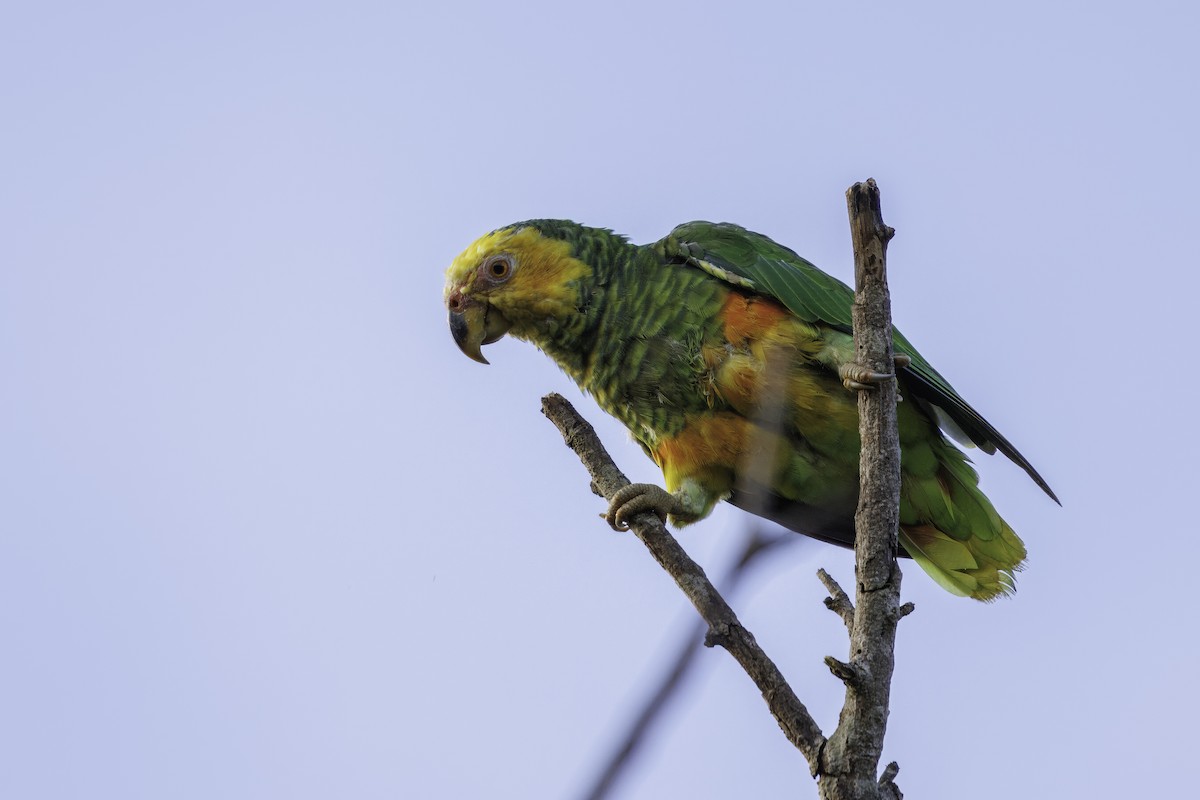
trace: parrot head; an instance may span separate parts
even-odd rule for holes
[[[510,333],[520,338],[538,341],[538,333],[569,315],[577,313],[581,279],[592,271],[573,255],[570,243],[553,235],[553,224],[528,222],[501,229],[479,238],[458,256],[447,270],[444,296],[452,336],[463,353],[475,361],[488,364],[480,349]]]

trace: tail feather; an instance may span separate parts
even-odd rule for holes
[[[977,546],[985,542],[975,539],[961,542],[930,526],[901,526],[900,543],[917,564],[941,586],[955,595],[970,597],[988,602],[1015,592],[1014,572],[1020,569],[1020,562],[1012,563],[1009,559],[997,560]]]
[[[1004,524],[991,503],[978,488],[978,475],[965,454],[947,442],[943,442],[939,457],[940,464],[939,477],[941,482],[947,486],[953,507],[959,512],[972,535],[990,539]]]
[[[906,473],[902,502],[900,541],[906,552],[940,585],[957,595],[989,601],[1015,592],[1014,573],[1020,570],[1026,555],[1025,546],[979,489],[977,474],[963,453],[946,441],[934,449],[938,463],[934,475],[923,478]]]
[[[958,596],[974,597],[979,588],[978,580],[968,571],[976,568],[977,564],[966,547],[931,526],[901,527],[898,541],[904,549],[922,569],[946,590]]]

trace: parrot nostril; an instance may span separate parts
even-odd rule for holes
[[[461,312],[463,305],[463,298],[460,292],[455,292],[450,297],[447,304],[450,311],[455,312]]]

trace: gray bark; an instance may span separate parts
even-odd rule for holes
[[[900,452],[896,418],[896,380],[887,380],[859,393],[860,439],[860,497],[856,515],[856,599],[850,627],[850,661],[829,665],[846,683],[846,696],[839,723],[823,751],[820,764],[820,796],[826,800],[855,800],[902,796],[892,781],[895,768],[891,764],[883,777],[876,777],[887,724],[897,622],[912,606],[899,607],[901,575],[896,562],[900,488]],[[855,294],[853,321],[856,361],[874,372],[891,373],[895,370],[889,293],[886,278],[886,247],[895,232],[882,221],[878,188],[873,180],[855,184],[846,192],[855,259]]]

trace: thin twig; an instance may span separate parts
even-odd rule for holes
[[[822,568],[818,570],[817,576],[831,595],[824,600],[826,607],[838,614],[846,625],[848,632],[853,629],[855,609],[847,594],[832,576]]]
[[[903,795],[899,788],[894,781],[899,771],[899,766],[897,762],[893,761],[888,764],[885,768],[879,779],[878,783],[881,800],[903,800]]]
[[[864,685],[868,677],[861,666],[854,662],[849,663],[843,662],[831,656],[825,656],[824,662],[834,676],[838,678],[850,688],[861,689]]]

